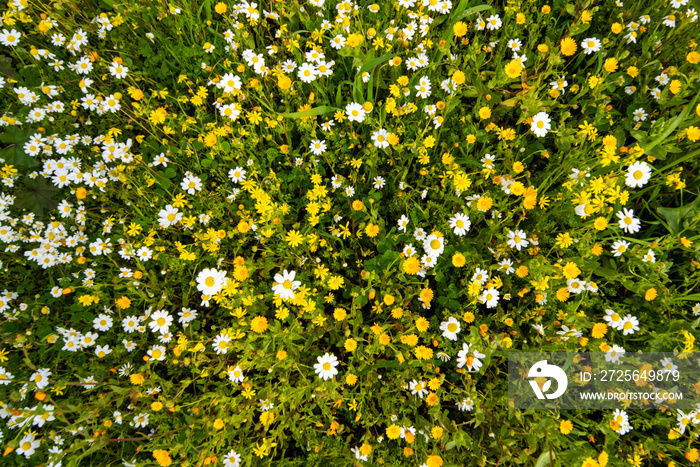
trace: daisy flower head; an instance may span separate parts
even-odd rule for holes
[[[378,176],[376,176],[373,181],[373,188],[378,189],[382,189],[386,184],[384,177]]]
[[[162,334],[168,332],[169,328],[173,321],[172,316],[166,311],[162,310],[158,310],[150,315],[151,321],[149,322],[149,326],[152,332],[154,333],[158,332]]]
[[[235,450],[231,450],[225,455],[223,459],[223,463],[224,467],[240,467],[241,459],[241,455],[236,452]]]
[[[171,205],[167,205],[166,207],[159,212],[159,224],[161,228],[167,228],[178,223],[181,219],[182,221],[183,214],[179,212],[177,208],[175,208]]]
[[[496,288],[492,287],[491,288],[484,290],[482,294],[479,298],[479,301],[483,304],[485,304],[487,308],[495,308],[498,304],[500,296],[499,292]]]
[[[275,294],[284,300],[293,300],[295,297],[294,290],[301,286],[301,281],[294,281],[296,273],[295,271],[288,272],[287,270],[283,270],[283,274],[276,274],[274,278],[275,283],[272,289]]]
[[[387,130],[383,129],[380,129],[372,133],[371,137],[373,142],[375,146],[381,149],[386,148],[389,146],[388,138],[389,134]]]
[[[637,188],[645,185],[649,180],[651,176],[651,167],[646,163],[642,161],[638,161],[631,164],[628,168],[628,172],[625,181],[626,185],[633,188]]]
[[[590,54],[599,51],[601,48],[601,43],[599,39],[595,38],[587,38],[582,41],[581,46],[584,50],[586,54]]]
[[[533,120],[531,125],[531,129],[537,137],[544,137],[548,132],[551,128],[551,120],[549,116],[546,112],[540,112],[534,116],[533,115]]]
[[[623,336],[624,335],[634,334],[635,332],[640,330],[639,325],[639,320],[635,317],[631,315],[628,315],[623,318],[620,328],[623,332]]]
[[[510,248],[516,248],[519,252],[524,246],[525,248],[529,245],[529,241],[527,241],[527,237],[525,232],[521,230],[514,231],[510,231],[508,234],[508,239],[507,243]]]
[[[614,242],[612,246],[612,251],[615,257],[619,257],[620,256],[626,251],[630,244],[626,241],[622,240],[617,240],[619,241]]]
[[[317,155],[321,155],[326,152],[327,146],[326,147],[326,142],[323,140],[312,140],[310,146],[310,150],[313,154]]]
[[[633,112],[634,116],[634,120],[638,122],[642,121],[642,122],[646,120],[648,115],[645,111],[645,109],[643,108],[638,108]]]
[[[469,371],[478,371],[482,366],[482,362],[478,359],[485,358],[485,355],[471,348],[470,344],[463,343],[463,347],[461,351],[458,352],[457,367],[460,368],[466,366]]]
[[[457,341],[457,334],[460,332],[461,328],[459,321],[455,317],[450,317],[447,321],[443,321],[440,326],[440,328],[443,332],[443,337],[453,341]]]
[[[239,366],[235,366],[232,370],[231,368],[227,373],[229,380],[235,383],[240,383],[244,381],[245,377],[240,367]]]
[[[339,363],[337,359],[333,354],[326,353],[322,356],[317,357],[317,362],[314,366],[315,372],[318,374],[319,378],[326,381],[335,377],[338,373],[337,367]]]
[[[398,230],[402,232],[405,232],[408,225],[410,221],[408,217],[404,214],[405,215],[402,215],[398,222]]]
[[[239,167],[235,167],[235,168],[230,170],[228,173],[229,178],[235,183],[239,183],[245,179],[246,172],[243,168]]]
[[[470,228],[471,224],[470,220],[468,216],[462,213],[458,213],[450,219],[450,227],[453,228],[454,233],[459,236],[464,236]]]
[[[639,232],[641,228],[641,221],[634,217],[634,211],[625,208],[616,214],[619,219],[619,227],[627,233],[631,233],[633,234]]]
[[[225,279],[226,275],[226,271],[219,271],[213,268],[206,268],[198,274],[196,279],[197,283],[197,288],[202,294],[211,296],[215,295],[223,289]]]
[[[625,349],[615,344],[614,343],[606,353],[605,358],[607,362],[621,364],[620,358],[624,356],[626,352]]]
[[[409,387],[412,395],[417,395],[421,399],[428,394],[427,386],[424,381],[418,381],[414,379],[409,383]]]
[[[423,246],[426,253],[428,255],[436,257],[443,253],[445,245],[445,240],[443,236],[437,233],[433,233],[425,238],[423,242]]]
[[[360,123],[365,120],[366,112],[361,104],[353,102],[346,106],[346,115],[349,121],[355,121]]]

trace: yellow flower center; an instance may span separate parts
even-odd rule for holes
[[[439,249],[441,245],[439,241],[440,240],[434,239],[436,240],[432,240],[430,244],[431,248],[435,250]]]
[[[205,285],[208,287],[212,287],[215,283],[215,279],[214,278],[210,276],[211,277],[207,277],[205,281]]]
[[[325,371],[329,371],[331,368],[331,364],[327,362],[323,364],[323,370]]]
[[[458,324],[456,323],[450,323],[447,328],[449,332],[453,333],[457,331],[458,327]]]
[[[643,178],[643,172],[640,170],[636,170],[633,175],[636,180]]]
[[[283,288],[287,289],[291,289],[292,285],[292,282],[289,280],[285,280],[282,285],[283,285]]]
[[[157,359],[159,359],[162,355],[162,354],[161,350],[157,349],[152,352],[152,358]]]

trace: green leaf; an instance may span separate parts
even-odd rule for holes
[[[279,113],[277,114],[287,118],[301,118],[315,116],[323,114],[340,110],[339,108],[327,106],[320,106],[311,109],[299,112],[287,113]]]
[[[375,67],[391,59],[396,56],[401,55],[398,53],[390,53],[373,59],[368,61],[362,65],[358,73],[360,76],[364,72],[370,70]]]
[[[550,465],[552,460],[556,459],[556,455],[552,452],[550,451],[546,451],[548,452],[543,452],[537,459],[535,463],[535,467],[543,467],[547,465]]]
[[[574,36],[584,32],[589,29],[590,25],[590,23],[587,24],[580,23],[573,25],[570,29],[569,34],[570,36]]]
[[[0,134],[0,141],[9,145],[0,151],[0,159],[4,159],[5,163],[18,166],[33,167],[40,165],[36,159],[26,154],[23,149],[24,144],[28,139],[33,129],[21,129],[16,126],[9,126],[4,132]]]
[[[663,132],[650,143],[642,147],[647,154],[656,146],[663,141],[666,141],[672,132],[675,130],[691,111],[697,99],[700,94],[698,94],[685,108],[680,114],[673,119],[666,122],[665,129]]]
[[[23,188],[17,191],[16,196],[15,206],[21,209],[26,209],[30,210],[40,217],[46,212],[57,207],[59,201],[54,198],[59,192],[58,188],[48,183],[44,177],[38,177],[34,179],[26,179]]]

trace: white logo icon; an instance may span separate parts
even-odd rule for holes
[[[561,396],[566,390],[568,383],[568,379],[565,372],[559,366],[547,363],[547,360],[541,360],[533,365],[529,370],[528,374],[528,378],[535,378],[539,377],[552,378],[557,382],[558,386],[556,391],[551,394],[545,394],[551,387],[552,380],[548,378],[541,390],[536,381],[530,380],[529,382],[538,399],[555,399]]]

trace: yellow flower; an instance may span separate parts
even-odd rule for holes
[[[285,238],[285,239],[290,246],[294,248],[301,244],[303,241],[303,235],[299,232],[295,230],[290,230],[287,234]]]
[[[415,323],[417,328],[419,332],[425,332],[429,327],[429,322],[426,318],[422,317],[420,317],[416,319]]]
[[[685,458],[692,463],[696,463],[700,457],[700,454],[696,448],[693,448],[685,453]]]
[[[681,80],[673,79],[669,85],[669,88],[672,94],[676,94],[681,91],[682,85]]]
[[[342,308],[335,308],[333,315],[334,315],[334,319],[337,321],[341,321],[346,318],[347,311]]]
[[[559,428],[561,433],[566,435],[570,434],[573,428],[573,424],[571,421],[567,420],[562,420]]]
[[[172,464],[172,460],[167,450],[154,450],[153,455],[156,460],[161,467],[167,467]]]
[[[537,50],[541,53],[546,53],[549,51],[549,47],[545,44],[540,44],[537,46]]]
[[[144,93],[140,89],[136,88],[131,92],[131,98],[137,101],[142,99],[144,97]]]
[[[132,374],[129,376],[130,380],[130,382],[134,385],[142,385],[145,379],[143,375],[138,373],[136,374]]]
[[[616,22],[612,24],[611,29],[614,34],[618,34],[622,31],[623,27],[621,24]]]
[[[355,375],[351,373],[348,373],[345,379],[347,384],[352,386],[353,385],[357,383],[358,377]]]
[[[376,237],[379,232],[379,226],[371,223],[366,226],[365,231],[368,236],[368,237],[372,238]]]
[[[278,79],[277,83],[280,89],[285,90],[289,89],[292,85],[292,80],[287,76],[283,74],[280,74],[278,78]]]
[[[606,59],[604,63],[604,69],[609,72],[611,73],[615,72],[618,68],[618,61],[616,58],[612,57],[607,59]]]
[[[700,53],[699,53],[695,51],[692,51],[687,54],[686,59],[689,63],[693,64],[697,64],[700,63]]]
[[[526,20],[526,18],[524,14],[522,13],[518,13],[516,16],[516,24],[520,25],[525,24]]]
[[[686,135],[688,139],[692,142],[697,142],[700,137],[700,128],[690,125],[686,130]]]
[[[562,271],[564,275],[567,279],[570,279],[578,277],[581,273],[581,271],[577,265],[576,263],[569,261],[564,267]]]
[[[603,250],[603,248],[601,244],[596,243],[592,248],[591,251],[592,254],[596,256],[600,256],[602,254]]]
[[[655,288],[651,288],[647,290],[645,294],[645,300],[649,301],[653,301],[657,296],[657,292]]]
[[[162,106],[151,112],[149,117],[149,121],[155,125],[164,123],[167,116],[167,111]]]
[[[420,269],[420,261],[414,256],[412,256],[403,261],[402,268],[405,273],[409,274],[414,275],[418,273]]]
[[[463,37],[467,32],[468,27],[466,23],[459,21],[453,26],[453,32],[455,36],[459,37]]]
[[[251,328],[254,332],[258,333],[262,333],[263,332],[267,329],[268,325],[268,319],[262,316],[258,316],[254,318],[253,318],[251,322]]]
[[[361,44],[364,40],[363,36],[362,35],[353,33],[348,36],[346,43],[349,47],[353,47],[353,48]]]
[[[120,298],[115,300],[116,305],[121,309],[126,309],[130,307],[131,301],[128,297],[124,296]]]
[[[455,84],[460,85],[464,83],[465,81],[465,74],[460,69],[453,74],[451,79]]]
[[[583,24],[588,24],[592,18],[592,14],[587,10],[583,10],[585,11],[582,11],[580,19]]]
[[[598,217],[594,222],[594,226],[597,230],[601,231],[605,230],[608,226],[608,222],[606,218],[602,217]]]
[[[420,360],[424,360],[431,359],[433,356],[433,350],[425,346],[422,345],[415,348],[414,351],[415,356]]]
[[[493,201],[491,197],[485,196],[481,196],[477,201],[477,209],[482,212],[485,212],[491,209],[493,205]]]
[[[456,267],[463,267],[466,263],[466,259],[464,255],[458,252],[453,255],[452,260],[452,264]]]
[[[421,290],[419,297],[423,302],[426,306],[428,306],[433,298],[434,296],[432,289],[428,288],[424,288],[426,289]]]
[[[567,288],[563,287],[563,288],[558,289],[556,293],[556,296],[559,301],[563,302],[567,301],[570,296],[570,294]]]
[[[151,409],[156,412],[162,410],[163,406],[164,405],[160,402],[156,401],[151,404]]]
[[[434,406],[438,401],[439,403],[439,398],[434,392],[430,392],[426,398],[426,402],[428,406]]]
[[[522,65],[517,62],[518,61],[513,60],[505,65],[504,70],[507,76],[512,79],[516,78],[521,75],[522,69]]]
[[[694,243],[690,240],[685,237],[685,236],[681,238],[680,241],[686,248],[688,248]]]
[[[213,426],[216,430],[220,430],[224,427],[224,423],[222,419],[218,418],[214,421]]]
[[[344,346],[347,351],[352,352],[357,349],[357,342],[354,338],[349,338],[345,341]]]
[[[395,424],[390,425],[392,426],[387,427],[386,432],[388,438],[391,439],[398,439],[401,433],[401,428]]]
[[[639,72],[638,68],[634,66],[630,66],[627,70],[627,74],[631,76],[632,78],[636,78],[638,76]]]
[[[574,54],[577,49],[577,45],[575,40],[571,37],[567,37],[561,41],[561,49],[562,53],[566,56],[570,56]]]
[[[588,458],[584,460],[581,466],[582,467],[599,467],[599,466],[598,462],[594,459],[590,457],[588,457]]]
[[[443,465],[443,461],[441,457],[437,455],[430,455],[427,457],[426,464],[430,467],[440,467]]]
[[[488,107],[484,106],[479,109],[479,116],[482,120],[487,119],[491,117],[491,109]]]
[[[607,324],[603,323],[597,323],[593,326],[592,333],[592,337],[595,338],[603,338],[607,332],[607,328],[608,328]]]
[[[221,2],[218,2],[215,7],[215,11],[219,14],[223,15],[227,10],[227,6],[225,3]]]

